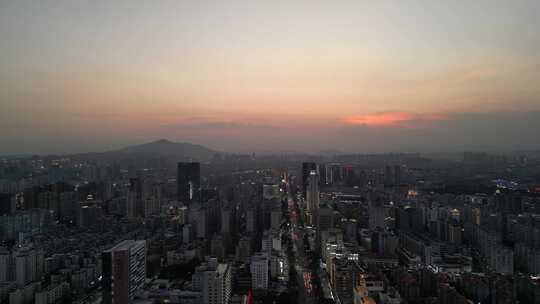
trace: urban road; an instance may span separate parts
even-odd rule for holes
[[[300,223],[299,219],[300,215],[297,204],[296,204],[294,199],[291,195],[289,190],[288,199],[288,204],[291,227],[291,237],[293,244],[293,249],[295,256],[295,264],[294,266],[296,270],[299,289],[298,296],[298,303],[309,304],[318,303],[318,293],[315,289],[312,280],[313,280],[308,259],[307,260],[305,246],[307,246],[304,241],[304,229],[303,224]]]

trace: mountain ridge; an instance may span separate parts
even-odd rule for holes
[[[93,152],[72,154],[71,156],[78,156],[82,157],[87,156],[117,157],[128,156],[145,156],[172,157],[182,159],[206,160],[221,152],[211,149],[202,145],[194,144],[186,142],[174,142],[167,139],[159,139],[153,141],[129,146],[122,148],[101,152]]]

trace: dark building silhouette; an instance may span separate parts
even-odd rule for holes
[[[126,216],[133,218],[137,216],[142,214],[142,210],[143,190],[143,183],[141,178],[130,178],[129,190],[128,193],[126,207]]]
[[[200,183],[200,163],[196,162],[179,162],[178,165],[177,188],[178,200],[188,204],[192,202],[200,201],[201,188]]]
[[[394,186],[399,186],[401,183],[401,166],[397,165],[395,165],[394,168],[394,180],[393,182]]]
[[[13,203],[12,195],[7,193],[0,193],[0,215],[8,215],[15,211],[15,207]]]
[[[398,186],[400,185],[402,180],[401,171],[401,167],[400,165],[396,165],[394,166],[386,166],[385,168],[384,181],[386,186]]]
[[[317,164],[314,162],[303,162],[302,165],[302,193],[304,198],[306,198],[307,193],[308,181],[309,183],[308,178],[311,171],[315,171],[318,172],[317,168]]]

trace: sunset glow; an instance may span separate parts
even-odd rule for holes
[[[487,303],[539,303],[540,287],[535,277],[540,273],[540,63],[540,0],[51,0],[0,0],[0,303],[55,303],[132,304],[155,303],[228,304]]]
[[[416,128],[427,127],[430,122],[443,120],[447,120],[449,118],[442,114],[418,114],[406,112],[385,112],[379,113],[352,116],[345,119],[346,123],[354,125],[362,125],[370,127],[397,127]]]
[[[524,1],[518,6],[508,1],[415,1],[408,3],[397,1],[341,1],[337,3],[313,1],[163,1],[158,5],[145,1],[99,1],[81,2],[44,0],[36,2],[4,1],[0,4],[0,66],[0,133],[4,143],[0,148],[5,153],[38,149],[43,152],[54,152],[60,146],[59,139],[75,143],[68,150],[86,150],[85,145],[104,148],[166,137],[172,140],[193,141],[220,149],[233,149],[242,143],[273,150],[275,137],[290,138],[286,149],[323,149],[326,143],[310,137],[322,133],[341,143],[354,143],[353,138],[366,137],[362,144],[349,149],[379,149],[357,128],[382,129],[386,132],[422,130],[435,136],[440,133],[464,134],[461,129],[465,124],[476,130],[487,130],[493,125],[540,111],[540,38],[538,34],[540,1]],[[536,118],[510,123],[512,132],[520,133],[519,124],[531,130]],[[474,140],[463,135],[456,135],[455,139],[466,145]]]

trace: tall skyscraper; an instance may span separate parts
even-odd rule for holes
[[[231,294],[232,277],[231,276],[231,267],[227,264],[215,264],[215,262],[201,265],[197,267],[192,277],[192,283],[193,289],[202,292],[202,304],[227,304],[230,302]]]
[[[391,166],[386,165],[388,166],[385,167],[384,182],[386,186],[389,186],[393,184],[392,171]]]
[[[308,178],[311,171],[316,171],[317,173],[317,164],[313,162],[305,162],[303,163],[302,164],[302,193],[304,198],[306,198],[307,193],[308,182]]]
[[[252,241],[250,237],[246,236],[242,236],[238,242],[236,253],[237,260],[247,263],[249,260],[251,256],[252,250]]]
[[[118,303],[131,303],[137,293],[144,285],[146,277],[146,242],[143,240],[139,241],[129,240],[125,240],[108,250],[102,252],[102,272],[103,278],[102,282],[103,286],[103,303],[107,304]]]
[[[235,221],[234,216],[235,216],[234,212],[235,210],[234,209],[227,206],[221,209],[221,233],[228,234],[234,233],[233,232],[233,230]]]
[[[313,213],[317,209],[319,208],[319,180],[317,172],[315,170],[311,170],[309,174],[307,180],[308,178],[307,192],[306,190],[307,209],[308,211]]]
[[[140,178],[130,178],[130,182],[127,196],[126,207],[126,216],[132,218],[133,218],[139,215],[138,208],[142,201],[143,195],[143,189],[142,182]]]
[[[315,244],[316,248],[315,252],[320,253],[322,249],[322,236],[323,232],[328,231],[334,227],[334,210],[327,205],[325,203],[322,207],[318,208],[317,213],[318,217],[316,220],[316,235]]]
[[[388,166],[388,164],[385,168],[384,181],[385,185],[388,186],[399,186],[401,183],[401,178],[402,180],[401,173],[401,167],[400,165]]]
[[[224,237],[222,235],[218,234],[214,234],[214,235],[211,240],[210,245],[210,251],[211,255],[221,261],[224,259],[226,254],[225,249]]]
[[[270,220],[271,224],[271,227],[269,228],[279,230],[281,225],[282,217],[282,211],[279,209],[274,209],[276,210],[272,210],[270,214],[271,218]]]
[[[384,229],[385,227],[385,223],[386,213],[385,208],[383,204],[380,200],[376,200],[372,201],[369,201],[368,209],[369,211],[369,227],[371,230],[375,230],[375,228],[379,227]]]
[[[8,215],[14,212],[15,210],[15,196],[7,193],[0,193],[0,216],[3,215]]]
[[[205,238],[210,235],[209,230],[209,219],[208,212],[206,208],[191,208],[190,213],[189,220],[190,224],[194,227],[195,231],[195,238]]]
[[[10,281],[11,279],[11,271],[12,257],[10,252],[4,247],[0,247],[0,283],[4,283]]]
[[[99,207],[94,204],[87,204],[79,203],[78,217],[77,222],[78,226],[82,228],[89,228],[94,225],[98,225],[98,219],[100,211],[101,211]]]
[[[317,227],[319,232],[322,231],[327,231],[332,228],[334,227],[334,210],[327,205],[323,205],[318,211],[318,225]]]
[[[246,220],[246,232],[252,233],[256,232],[257,228],[257,222],[256,224],[257,218],[257,213],[255,208],[251,208],[247,210],[246,211],[246,216],[245,214]]]
[[[19,248],[14,254],[15,272],[15,278],[16,284],[20,287],[22,287],[29,283],[40,279],[43,273],[44,259],[44,252],[41,250],[37,250],[31,247],[24,246],[26,247]]]
[[[401,166],[397,165],[395,165],[394,168],[394,184],[395,186],[399,186],[401,183]]]
[[[353,303],[354,293],[354,287],[358,284],[360,270],[355,262],[347,259],[334,259],[333,262],[334,263],[330,277],[333,288],[334,287],[336,295],[337,295],[341,303]]]
[[[200,201],[201,188],[200,181],[200,163],[196,162],[179,162],[178,165],[177,187],[178,199],[180,201],[188,204],[192,202],[196,202]]]
[[[308,177],[307,202],[307,213],[309,217],[309,221],[316,229],[316,252],[319,253],[320,251],[320,239],[321,233],[319,225],[319,177],[316,171],[312,170]]]
[[[252,279],[252,289],[268,289],[268,270],[269,272],[268,263],[268,257],[264,254],[259,254],[252,257],[251,260],[250,268]]]

